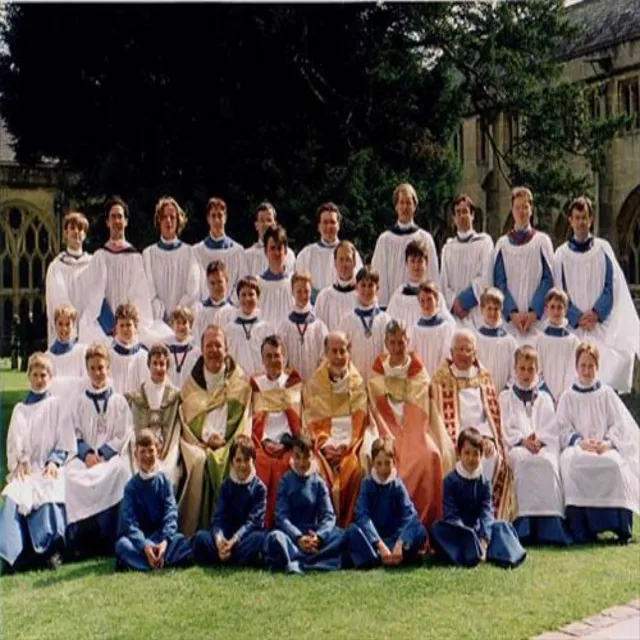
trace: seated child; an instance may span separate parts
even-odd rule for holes
[[[313,444],[307,433],[299,433],[292,441],[292,468],[282,478],[279,485],[276,500],[275,523],[276,529],[268,534],[265,543],[265,562],[271,569],[283,569],[289,573],[299,574],[311,569],[324,570],[340,569],[342,565],[342,552],[344,532],[336,526],[336,518],[327,486],[317,472],[311,458]]]
[[[192,561],[192,555],[189,543],[178,531],[177,507],[171,483],[161,470],[159,464],[156,437],[150,429],[143,429],[135,436],[135,455],[138,471],[127,483],[120,507],[118,530],[118,539],[115,546],[116,569],[132,569],[142,571],[178,566],[188,566]]]
[[[148,379],[147,358],[147,352],[145,348],[138,340],[137,330],[138,324],[138,312],[135,305],[128,303],[118,305],[115,314],[115,326],[114,339],[110,348],[111,373],[114,391],[123,394],[128,391],[136,391],[144,380]]]
[[[338,328],[345,333],[351,344],[351,352],[352,362],[366,382],[371,374],[371,369],[375,360],[384,350],[385,328],[390,319],[386,312],[382,311],[378,305],[377,295],[380,277],[377,271],[368,265],[360,269],[356,277],[356,284],[357,304],[353,311],[343,316]]]
[[[411,348],[415,350],[420,357],[429,375],[433,375],[445,359],[449,356],[452,336],[456,326],[453,319],[445,318],[440,312],[440,292],[435,282],[430,281],[420,283],[418,290],[418,301],[422,315],[413,326],[409,327],[409,339]]]
[[[575,378],[575,353],[580,343],[579,338],[567,329],[567,321],[568,297],[564,291],[554,287],[545,295],[545,311],[548,322],[543,332],[537,335],[536,346],[540,363],[540,372],[546,384],[549,388],[556,404],[564,391],[571,386]]]
[[[225,564],[240,566],[260,566],[266,533],[265,526],[265,519],[267,492],[265,486],[256,475],[254,464],[256,453],[254,445],[247,436],[239,435],[234,440],[230,448],[231,467],[229,477],[223,481],[210,530],[199,530],[192,539],[192,546],[195,562],[200,565]]]
[[[47,355],[51,363],[52,377],[66,376],[73,377],[83,377],[85,373],[84,358],[87,346],[79,344],[73,338],[75,325],[77,318],[77,311],[68,303],[57,306],[54,315],[54,325],[56,338],[50,345]]]
[[[319,293],[315,302],[315,313],[324,323],[329,331],[336,330],[344,316],[354,309],[357,302],[355,291],[356,287],[355,278],[355,268],[358,255],[355,246],[347,240],[342,240],[337,245],[333,253],[336,278],[333,284],[325,287]]]
[[[478,429],[471,427],[460,431],[457,442],[458,461],[455,468],[444,478],[443,499],[443,520],[434,523],[430,532],[430,541],[439,556],[454,565],[472,567],[485,560],[506,568],[515,567],[523,562],[526,555],[511,524],[507,522],[494,520],[491,498],[491,483],[484,477],[482,469],[483,441]]]
[[[194,342],[191,333],[191,329],[193,325],[193,312],[187,307],[176,307],[171,313],[169,322],[174,335],[173,339],[166,342],[170,355],[169,377],[176,388],[181,389],[191,373],[193,367],[200,356],[200,348]]]
[[[51,379],[51,364],[43,353],[37,352],[29,357],[27,372],[30,390],[24,401],[16,404],[13,410],[7,436],[7,457],[9,476],[0,501],[0,558],[12,568],[45,562],[50,568],[57,568],[61,561],[60,553],[63,549],[66,523],[65,504],[64,464],[69,453],[75,454],[75,440],[66,420],[62,399],[52,397],[47,388]]]
[[[427,539],[426,529],[419,521],[417,512],[402,481],[398,478],[394,463],[395,450],[393,438],[387,436],[374,440],[371,452],[373,466],[370,477],[363,480],[355,510],[354,521],[347,530],[346,535],[348,549],[351,560],[356,568],[372,567],[381,563],[387,567],[414,561],[418,558],[418,552],[425,546]]]
[[[313,311],[310,303],[311,291],[311,276],[306,272],[295,271],[291,278],[291,284],[293,295],[293,308],[286,319],[281,322],[277,329],[277,333],[283,339],[289,367],[295,369],[305,380],[313,374],[323,358],[324,340],[328,332],[324,322],[317,317]]]
[[[514,362],[515,379],[510,389],[504,390],[499,397],[503,433],[506,444],[509,450],[507,460],[513,471],[518,510],[518,515],[513,524],[521,540],[562,545],[572,543],[564,527],[564,502],[559,463],[559,439],[552,397],[547,388],[538,376],[538,358],[534,347],[526,345],[517,349]]]
[[[514,336],[506,331],[502,325],[502,312],[504,296],[498,288],[490,287],[483,292],[480,298],[480,304],[483,323],[478,329],[477,342],[477,357],[481,364],[491,373],[496,391],[499,393],[507,386],[511,379],[515,351],[518,347],[518,343]]]
[[[94,343],[87,348],[86,361],[88,379],[81,393],[73,400],[70,417],[71,428],[75,431],[77,454],[66,466],[67,541],[75,556],[103,552],[112,553],[116,537],[118,509],[126,484],[131,476],[131,467],[127,453],[129,441],[132,434],[132,416],[125,397],[115,391],[109,380],[110,367],[109,350],[102,343]]]
[[[612,388],[601,383],[598,377],[600,357],[598,349],[593,343],[581,343],[576,352],[577,382],[562,394],[557,409],[557,419],[562,450],[560,464],[565,496],[566,514],[570,530],[576,542],[594,541],[599,532],[613,531],[621,542],[628,542],[632,533],[632,512],[640,513],[640,438],[638,426],[626,407]]]

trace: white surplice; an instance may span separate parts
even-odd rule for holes
[[[293,302],[291,288],[291,274],[286,272],[280,276],[273,274],[268,271],[264,271],[258,278],[261,291],[260,298],[260,308],[262,318],[268,323],[275,327],[279,325],[283,320],[287,318]]]
[[[258,276],[268,269],[268,261],[265,252],[263,242],[257,242],[245,250],[245,260],[246,270],[248,275]],[[288,246],[285,261],[285,271],[291,274],[295,271],[296,261],[296,256],[292,248]]]
[[[295,309],[278,325],[277,333],[283,338],[288,366],[296,370],[304,380],[311,377],[323,359],[324,351],[324,340],[328,333],[327,328],[323,322],[314,315],[310,308],[303,310]]]
[[[249,274],[246,267],[243,246],[226,236],[216,241],[209,234],[206,238],[192,247],[201,267],[201,298],[208,296],[208,287],[206,279],[206,268],[212,261],[219,260],[225,264],[227,269],[228,289],[231,295],[234,296],[236,284],[240,279]]]
[[[385,329],[390,319],[389,315],[378,307],[366,309],[358,305],[357,307],[343,317],[338,328],[346,334],[351,344],[351,360],[365,382],[369,379],[375,359],[384,352]]]
[[[436,313],[435,320],[422,317],[410,328],[409,333],[410,348],[416,351],[423,363],[426,370],[431,377],[444,361],[450,354],[452,337],[455,330],[455,324],[452,319],[448,321]]]
[[[261,346],[266,337],[275,333],[274,327],[262,319],[260,315],[249,317],[244,316],[241,312],[237,312],[235,319],[227,325],[225,330],[227,339],[228,350],[238,366],[249,376],[258,375],[263,372],[263,367],[261,353]]]
[[[324,288],[318,295],[315,302],[315,312],[318,318],[322,320],[329,331],[334,331],[338,329],[343,317],[350,313],[357,305],[357,294],[354,285],[342,284],[336,283],[332,285]]]

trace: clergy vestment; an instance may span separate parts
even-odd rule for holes
[[[96,319],[91,313],[86,313],[91,307],[92,292],[88,286],[85,273],[92,259],[90,254],[83,252],[76,253],[66,250],[57,255],[47,269],[45,281],[46,309],[48,324],[48,342],[51,343],[56,337],[54,317],[56,308],[63,304],[71,304],[76,310],[78,314],[75,325],[75,334],[72,338],[78,338],[83,342],[89,341],[92,337],[101,335]]]
[[[291,290],[291,274],[286,272],[281,274],[275,274],[267,270],[258,276],[258,280],[261,292],[260,297],[260,310],[263,320],[276,328],[289,314],[293,300]]]
[[[267,526],[272,525],[278,483],[282,475],[289,469],[291,440],[301,429],[301,420],[302,380],[298,372],[294,370],[288,373],[284,372],[274,381],[264,374],[251,379],[252,393],[252,437],[256,450],[256,473],[267,489],[267,505],[266,518]],[[270,454],[264,446],[269,443],[285,445],[286,449],[277,456]]]
[[[302,573],[306,570],[332,570],[341,568],[344,537],[344,531],[336,526],[336,517],[328,489],[323,479],[314,469],[314,464],[308,474],[301,476],[292,469],[281,478],[277,492],[275,518],[275,530],[269,533],[265,541],[265,562],[271,569],[283,569],[289,573]],[[296,544],[297,538],[310,532],[315,533],[321,541],[317,552],[309,553],[302,551]]]
[[[295,307],[278,326],[276,334],[282,337],[285,347],[285,355],[289,367],[298,371],[301,377],[306,380],[312,375],[324,357],[324,341],[328,333],[327,326],[315,315],[310,306],[302,311]]]
[[[402,481],[398,478],[395,468],[385,482],[379,479],[374,469],[369,477],[363,480],[355,510],[353,522],[346,531],[347,546],[352,563],[357,568],[369,567],[381,564],[381,558],[376,545],[382,541],[391,552],[398,541],[402,541],[403,551],[403,563],[415,561],[427,541],[426,529],[419,519],[416,510]]]
[[[541,329],[540,321],[544,314],[544,300],[547,293],[553,286],[553,248],[549,235],[529,227],[525,230],[511,232],[501,237],[496,244],[494,260],[493,275],[494,286],[501,290],[504,295],[503,315],[507,329],[514,334],[519,344],[528,344],[534,337],[536,332]],[[510,323],[510,314],[515,311],[522,313],[535,312],[537,319],[528,334],[522,334]]]
[[[541,375],[549,389],[556,404],[564,391],[571,386],[575,378],[575,353],[581,341],[565,327],[554,327],[549,325],[538,335],[535,346],[538,353],[539,368]]]
[[[442,517],[442,479],[444,474],[453,467],[455,460],[455,451],[444,425],[429,395],[429,377],[418,357],[412,351],[403,366],[391,367],[387,353],[376,359],[368,385],[371,410],[381,436],[391,436],[395,442],[397,471],[417,510],[420,522],[427,526]]]
[[[28,464],[29,474],[22,479],[9,476],[8,481],[2,492],[3,501],[0,505],[0,557],[10,565],[14,565],[25,549],[32,549],[39,555],[51,554],[62,550],[66,528],[64,464],[68,456],[76,453],[76,445],[73,431],[69,426],[62,399],[54,397],[46,391],[38,393],[30,391],[24,401],[16,404],[12,413],[7,436],[7,463],[9,472],[13,473],[18,463]],[[58,478],[48,478],[43,475],[49,461],[59,468]]]
[[[259,311],[249,317],[238,311],[233,321],[228,324],[225,330],[229,352],[236,362],[248,376],[263,373],[263,368],[261,350],[262,343],[267,336],[275,334],[274,326],[263,319]]]
[[[188,566],[192,561],[192,554],[189,542],[178,531],[177,507],[172,484],[162,471],[157,470],[150,474],[138,472],[130,479],[125,488],[119,514],[118,531],[118,539],[115,546],[115,554],[118,561],[124,567],[140,571],[147,571],[151,570],[147,562],[144,550],[148,544],[159,544],[166,541],[167,545],[163,558],[165,568],[183,566]]]
[[[473,231],[463,234],[459,232],[453,237],[448,239],[442,250],[441,263],[441,280],[443,293],[446,300],[447,308],[451,309],[455,301],[459,301],[465,311],[470,312],[463,320],[455,319],[461,327],[474,328],[482,325],[482,316],[479,305],[480,297],[486,288],[490,286],[492,279],[493,257],[494,248],[493,241],[489,235]]]
[[[408,244],[413,240],[426,242],[429,253],[426,280],[431,280],[439,285],[440,281],[437,252],[433,238],[430,233],[419,227],[413,221],[407,225],[397,223],[390,229],[383,232],[377,239],[371,263],[372,267],[376,269],[380,275],[380,287],[378,293],[378,299],[381,306],[386,307],[389,303],[392,295],[403,283],[406,277],[405,251]]]
[[[422,311],[418,299],[418,295],[419,289],[417,284],[412,284],[408,283],[401,286],[393,293],[386,310],[389,317],[403,323],[408,330],[415,325],[422,316]],[[445,300],[441,292],[439,294],[439,313],[445,320],[453,322],[453,318],[447,308]]]
[[[443,520],[436,522],[430,530],[430,539],[438,555],[455,565],[471,567],[477,565],[481,559],[480,541],[485,540],[488,544],[486,555],[487,561],[506,568],[516,567],[526,559],[526,552],[520,543],[516,532],[510,523],[494,519],[491,483],[484,476],[480,466],[475,473],[469,473],[459,461],[454,469],[444,479]]]
[[[209,525],[223,479],[228,475],[230,446],[234,438],[241,434],[250,435],[250,423],[249,419],[251,392],[249,381],[242,370],[231,357],[227,357],[223,369],[216,374],[206,371],[202,357],[195,365],[189,378],[181,390],[182,403],[180,409],[185,427],[181,449],[186,469],[186,481],[191,489],[182,499],[180,530],[187,535],[193,534],[199,526],[203,527]],[[215,432],[225,440],[224,446],[214,450],[207,445],[207,441]]]
[[[219,301],[214,301],[208,297],[201,302],[195,304],[193,308],[194,318],[194,322],[192,332],[194,344],[201,345],[201,337],[207,327],[211,325],[216,325],[225,328],[229,323],[233,321],[238,309],[231,304],[227,298]]]
[[[351,346],[351,358],[352,362],[364,380],[368,380],[371,374],[371,369],[376,358],[385,351],[384,343],[386,326],[390,319],[389,315],[380,309],[377,305],[367,308],[362,307],[358,305],[349,313],[344,316],[339,324],[338,329],[346,334]]]
[[[149,372],[147,362],[148,356],[148,352],[140,343],[126,347],[114,339],[109,351],[111,374],[114,390],[122,394],[131,391],[136,391],[145,380],[149,379]]]
[[[306,271],[311,275],[312,283],[312,302],[315,301],[320,291],[330,286],[336,281],[338,277],[335,266],[334,252],[340,241],[336,239],[335,243],[328,244],[321,240],[321,241],[307,245],[301,250],[296,259],[295,269],[298,271]],[[360,255],[356,250],[354,274],[358,272],[363,265]]]
[[[357,296],[355,288],[355,283],[335,283],[320,291],[315,302],[315,313],[324,323],[330,332],[338,329],[343,318],[353,310],[357,305]]]
[[[164,343],[170,352],[168,374],[174,386],[180,390],[189,377],[194,366],[201,354],[199,343],[189,339],[183,342],[179,342],[174,339]]]
[[[465,372],[459,371],[448,358],[433,375],[430,391],[455,448],[460,430],[469,427],[475,427],[483,437],[491,439],[495,447],[495,452],[491,458],[483,457],[483,470],[493,486],[492,496],[495,513],[500,518],[511,520],[515,515],[515,497],[513,489],[513,475],[507,463],[505,447],[503,440],[498,395],[489,372],[477,364]]]
[[[142,256],[151,300],[153,316],[155,320],[168,322],[171,312],[177,307],[192,307],[199,299],[201,284],[201,275],[200,266],[192,247],[178,239],[171,242],[161,240],[143,250]]]
[[[503,432],[508,451],[508,462],[513,471],[515,489],[518,511],[514,526],[521,539],[556,544],[571,543],[564,526],[564,499],[559,460],[559,436],[554,409],[553,398],[544,384],[538,381],[531,389],[523,389],[514,382],[513,386],[499,395]],[[533,433],[543,445],[536,455],[528,451],[521,443]]]
[[[616,532],[621,540],[628,540],[631,536],[632,512],[640,513],[640,438],[637,424],[613,389],[597,381],[590,387],[586,388],[576,383],[561,396],[557,411],[557,419],[562,450],[560,464],[565,495],[566,515],[576,542],[593,540],[598,532],[610,530]],[[588,452],[580,448],[580,440],[591,438],[608,443],[611,448],[603,454]]]
[[[255,243],[250,247],[246,249],[244,254],[245,258],[246,275],[258,276],[268,269],[268,261],[265,252],[264,244],[260,241]],[[291,274],[295,271],[296,261],[296,255],[292,249],[288,246],[285,261],[285,271]]]
[[[483,324],[478,328],[476,337],[477,347],[477,358],[482,365],[491,375],[495,388],[498,393],[504,389],[510,383],[513,374],[515,353],[518,348],[518,343],[513,334],[506,331],[503,326],[490,327]],[[528,343],[535,347],[535,340]]]
[[[84,377],[86,373],[85,355],[87,346],[74,341],[64,342],[55,339],[51,344],[46,354],[51,363],[52,369],[52,375],[55,377]]]
[[[590,236],[583,243],[572,238],[556,250],[554,270],[557,286],[562,287],[569,297],[568,321],[581,341],[588,340],[594,341],[600,348],[601,355],[599,376],[602,382],[623,393],[631,391],[632,378],[635,356],[640,356],[640,322],[623,273],[610,245],[606,240]],[[578,323],[581,314],[594,309],[598,318],[597,326],[591,331],[579,328]]]
[[[328,362],[324,361],[310,379],[306,381],[303,390],[303,424],[314,440],[314,447],[319,466],[319,471],[329,487],[339,525],[345,527],[351,521],[353,511],[358,494],[365,458],[369,453],[374,431],[368,424],[368,409],[366,388],[365,383],[353,364],[349,364],[348,372],[342,380],[334,382],[330,379]],[[346,447],[337,467],[330,465],[321,451],[327,444]]]
[[[227,269],[228,287],[229,292],[234,293],[237,282],[248,274],[245,263],[244,248],[238,243],[225,235],[218,239],[214,239],[211,235],[207,235],[202,241],[193,246],[193,250],[201,266],[201,297],[208,297],[208,288],[206,280],[206,268],[212,261],[219,260],[225,264]]]
[[[432,375],[447,357],[450,353],[452,339],[455,328],[455,322],[444,318],[439,312],[429,318],[421,316],[413,326],[409,328],[408,335],[410,346],[420,357],[428,374]]]
[[[262,555],[264,543],[267,533],[265,529],[265,516],[267,496],[267,489],[253,471],[245,481],[240,481],[232,470],[229,477],[222,484],[213,520],[209,529],[198,531],[191,541],[195,562],[200,565],[222,564],[215,541],[219,535],[228,540],[235,539],[228,564],[238,566],[252,566],[257,567],[262,564]]]

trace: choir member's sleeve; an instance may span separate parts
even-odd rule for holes
[[[553,251],[550,239],[544,236],[540,250],[540,256],[542,271],[541,279],[532,297],[528,311],[533,311],[538,319],[541,319],[544,313],[544,303],[545,297],[548,292],[554,285],[554,281],[552,269],[553,261]]]
[[[636,423],[632,415],[613,389],[606,387],[607,401],[607,416],[608,428],[605,434],[604,441],[608,443],[613,448],[626,460],[631,461],[633,465],[637,465],[640,452],[640,432]]]
[[[336,527],[336,517],[327,486],[322,479],[318,478],[316,498],[317,502],[318,516],[317,520],[318,524],[315,532],[317,536],[322,542],[327,535]]]
[[[370,516],[369,504],[371,495],[372,485],[371,481],[366,480],[361,483],[360,492],[355,506],[354,517],[355,524],[362,530],[370,544],[374,545],[380,541],[380,536]]]
[[[480,483],[481,488],[479,494],[480,506],[480,510],[478,526],[478,534],[481,539],[485,539],[489,544],[491,540],[492,526],[494,522],[491,492],[491,483],[483,477]]]
[[[463,524],[462,517],[459,508],[455,487],[457,480],[452,471],[445,479],[443,486],[443,518],[444,520],[453,524]]]
[[[26,456],[24,437],[25,429],[25,419],[22,411],[23,405],[20,403],[14,407],[9,426],[7,437],[7,460],[9,472],[13,472],[18,463],[28,462],[28,456]]]
[[[166,312],[164,303],[158,296],[155,284],[153,270],[151,260],[151,247],[147,247],[142,253],[143,265],[146,278],[147,286],[152,309],[153,318],[163,320]]]
[[[56,437],[55,444],[47,459],[47,463],[51,462],[61,468],[70,456],[77,454],[76,441],[71,423],[71,412],[70,408],[74,403],[68,403],[65,407],[62,399],[56,399],[55,403],[52,407],[53,416],[52,417],[55,422]]]
[[[598,317],[598,321],[601,323],[605,322],[611,314],[613,308],[614,300],[613,273],[613,266],[610,258],[605,252],[605,276],[603,290],[593,305],[593,309]]]
[[[154,544],[151,540],[146,537],[139,523],[135,509],[135,487],[133,482],[129,481],[125,488],[123,498],[120,505],[118,531],[118,537],[125,537],[130,540],[136,550],[141,553],[148,544]]]
[[[516,417],[512,414],[510,403],[510,396],[512,392],[509,388],[500,393],[499,397],[500,413],[504,441],[509,449],[520,445],[525,435],[519,428]]]
[[[569,396],[569,392],[565,391],[560,398],[557,409],[556,418],[561,450],[577,444],[583,439],[575,426],[571,414],[571,410]]]
[[[559,447],[559,440],[558,425],[554,409],[553,400],[550,393],[541,392],[538,401],[542,403],[538,419],[539,423],[536,427],[536,432],[543,445],[557,450]]]
[[[429,263],[428,265],[429,277],[440,287],[440,273],[439,258],[435,243],[431,234],[427,234],[426,241],[429,251]]]
[[[163,480],[163,510],[162,527],[160,532],[161,540],[169,540],[176,535],[178,528],[178,514],[177,505],[173,491],[173,488],[169,479],[165,476]]]
[[[299,538],[303,535],[303,532],[294,525],[291,519],[288,496],[287,475],[282,477],[279,483],[276,496],[275,517],[276,527],[281,530],[290,538],[295,542]]]
[[[508,288],[508,284],[502,251],[498,249],[495,260],[493,271],[493,277],[494,285],[504,294],[503,316],[506,321],[509,321],[511,313],[519,311],[512,295]]]
[[[246,521],[236,532],[233,537],[239,542],[251,532],[264,528],[266,509],[266,502],[267,500],[266,489],[263,484],[259,482],[256,486],[252,496],[252,504]]]

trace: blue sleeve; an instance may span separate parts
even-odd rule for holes
[[[214,538],[221,534],[224,538],[231,535],[230,528],[231,528],[227,517],[227,513],[231,502],[228,489],[229,489],[229,481],[225,480],[221,487],[211,525],[212,535]]]
[[[401,501],[401,512],[402,516],[400,537],[405,543],[407,539],[407,529],[413,529],[418,522],[417,512],[413,503],[403,482],[399,481],[399,498]]]
[[[175,536],[178,530],[177,522],[178,518],[178,514],[177,505],[173,491],[173,488],[169,480],[165,475],[163,486],[163,513],[162,528],[160,533],[162,541],[169,540]]]
[[[613,296],[613,266],[610,257],[605,254],[605,280],[602,292],[594,304],[593,309],[598,317],[599,322],[605,322],[610,315],[612,310],[614,301]]]
[[[117,455],[117,451],[105,443],[103,446],[99,448],[98,452],[101,457],[106,461],[110,460],[113,456]]]
[[[567,288],[564,267],[562,264],[562,287],[569,299],[569,304],[567,312],[567,318],[569,325],[573,328],[577,328],[579,323],[580,318],[584,313],[572,302]]]
[[[454,478],[448,476],[444,481],[443,490],[443,519],[448,522],[456,524],[463,524],[463,522],[459,507],[455,489],[456,482]]]
[[[478,301],[474,293],[471,285],[470,285],[459,293],[456,299],[458,300],[465,311],[472,309],[478,305]]]
[[[79,459],[84,462],[86,457],[90,453],[94,453],[94,450],[88,446],[84,439],[77,439],[77,450]]]
[[[106,335],[112,335],[115,325],[115,316],[105,297],[101,306],[97,320],[98,323]]]
[[[373,545],[380,541],[380,537],[374,524],[370,516],[369,503],[372,486],[372,481],[367,479],[362,482],[359,495],[355,507],[353,521],[363,532],[369,542]]]
[[[494,521],[491,497],[491,485],[489,481],[483,478],[481,482],[481,488],[479,497],[480,503],[480,510],[478,528],[478,534],[481,539],[486,539],[488,544],[491,540],[492,526]]]
[[[544,303],[545,297],[548,292],[554,285],[553,276],[550,265],[547,262],[542,251],[540,251],[540,256],[542,268],[542,274],[541,279],[532,297],[529,310],[535,312],[537,319],[541,319],[544,313]]]
[[[266,508],[266,503],[267,499],[266,490],[263,484],[258,481],[252,496],[251,507],[245,523],[235,532],[234,536],[239,543],[247,534],[257,530],[263,529],[265,524]]]
[[[295,542],[298,538],[302,536],[303,532],[295,526],[291,520],[290,515],[288,495],[287,476],[286,474],[281,479],[279,483],[276,496],[275,517],[276,527],[284,532],[290,538]]]
[[[58,449],[54,449],[49,455],[47,459],[47,464],[50,462],[54,463],[55,465],[59,467],[63,466],[67,458],[68,454],[66,451]]]
[[[573,446],[577,444],[583,439],[581,435],[576,431],[571,436],[568,443],[568,446]]]
[[[318,477],[317,482],[316,503],[318,519],[317,520],[318,524],[315,533],[321,541],[336,527],[336,518],[328,489],[324,481]]]
[[[312,286],[312,288],[310,300],[311,305],[315,305],[316,300],[320,290]]]
[[[123,498],[120,505],[118,529],[118,537],[126,537],[132,542],[136,550],[142,553],[146,544],[152,544],[151,540],[148,540],[139,524],[135,509],[135,488],[133,482],[135,475],[125,487]]]
[[[504,319],[508,321],[512,312],[518,311],[517,306],[513,297],[508,288],[503,256],[501,251],[499,251],[496,258],[494,266],[493,275],[494,285],[504,294],[503,315]]]

